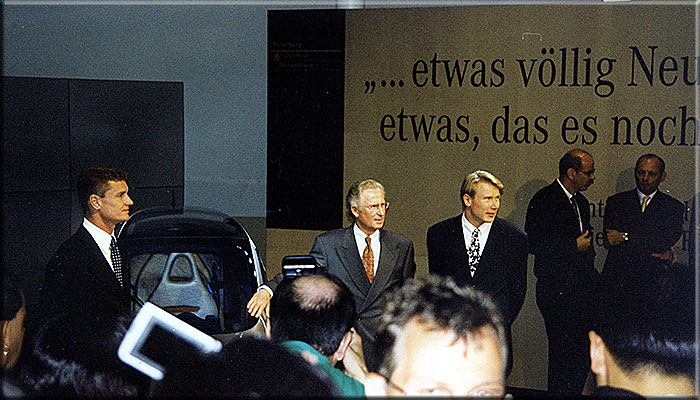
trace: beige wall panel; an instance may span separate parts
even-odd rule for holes
[[[499,215],[523,228],[527,204],[534,193],[557,177],[557,162],[565,151],[577,147],[590,151],[596,162],[596,183],[584,194],[595,207],[592,225],[598,236],[596,267],[602,268],[606,252],[602,245],[602,219],[600,211],[608,196],[634,187],[633,165],[639,155],[652,152],[666,159],[668,176],[660,189],[685,202],[696,192],[693,122],[686,123],[687,138],[681,138],[681,114],[694,118],[696,69],[693,6],[670,5],[601,5],[476,6],[445,8],[348,10],[346,28],[345,141],[344,188],[360,178],[373,177],[385,184],[391,207],[385,227],[414,240],[419,277],[427,275],[426,231],[430,225],[462,212],[458,194],[463,175],[476,169],[486,169],[500,178],[506,186]],[[515,364],[508,384],[524,387],[546,388],[546,340],[542,320],[534,301],[534,281],[531,256],[527,301],[514,327]],[[624,136],[615,141],[613,117],[628,117],[632,124],[631,141],[626,145]],[[445,64],[467,68],[463,84],[447,83]],[[494,119],[504,115],[504,107],[508,107],[510,142],[502,142],[503,124],[499,121],[495,140],[491,130]],[[411,117],[433,119],[432,133],[426,141],[424,131],[415,136]],[[562,124],[568,116],[576,119],[578,127],[562,136]],[[678,262],[688,258],[680,241],[675,247]],[[651,85],[645,78],[640,59],[649,66],[653,79]],[[689,86],[683,82],[684,59],[689,66]],[[523,70],[527,75],[533,65],[529,85],[524,85]],[[439,141],[436,132],[441,126],[440,138],[445,140],[449,128],[451,141]],[[664,118],[664,135],[660,139],[659,128]],[[468,139],[458,124],[469,130]],[[538,77],[541,64],[544,85]],[[555,71],[552,82],[548,87],[550,72]],[[584,130],[584,119],[593,133]],[[578,52],[578,64],[574,65],[574,53]],[[562,63],[562,53],[566,54],[566,67]],[[486,88],[471,82],[486,82]],[[413,74],[424,66],[425,73]],[[588,73],[590,86],[584,85]],[[640,138],[636,130],[640,119]],[[654,123],[653,139],[649,127]],[[640,53],[636,59],[632,47]]]

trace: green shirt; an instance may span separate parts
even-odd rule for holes
[[[305,342],[297,341],[288,341],[281,343],[284,347],[293,352],[300,355],[306,351],[316,358],[315,366],[326,372],[343,397],[366,397],[365,392],[364,385],[355,379],[347,375],[339,369],[333,367],[325,356],[324,356],[313,347]]]

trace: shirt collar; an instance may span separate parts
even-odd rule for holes
[[[83,225],[88,231],[98,244],[106,242],[108,248],[113,236],[113,231],[111,235],[98,227],[86,218],[83,218]]]
[[[357,223],[353,223],[353,231],[355,236],[361,238],[361,242],[365,242],[365,238],[367,237],[367,234],[362,231],[357,225]],[[378,240],[379,239],[380,231],[379,229],[375,230],[371,235],[369,235],[372,241]]]
[[[83,227],[86,229],[98,246],[98,247],[109,264],[112,267],[111,252],[110,247],[113,236],[114,233],[110,234],[101,229],[87,219],[85,217],[83,220]]]
[[[461,221],[462,219],[462,226],[469,234],[469,236],[473,235],[474,230],[477,229],[466,217],[465,213],[463,211]],[[487,236],[491,229],[492,223],[487,223],[485,222],[478,227],[481,236]]]
[[[571,200],[574,195],[570,193],[569,192],[564,186],[559,179],[558,177],[556,181],[559,183],[560,186],[564,191],[567,196],[567,197],[571,202]]]
[[[643,202],[643,198],[648,195],[646,195],[643,193],[637,188],[636,190],[639,202],[640,202],[641,205]],[[658,189],[649,195],[649,201],[651,201],[658,191]]]

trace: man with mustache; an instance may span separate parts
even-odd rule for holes
[[[548,341],[548,389],[551,393],[570,395],[581,395],[590,365],[588,342],[588,332],[590,328],[592,299],[595,295],[598,273],[594,266],[595,253],[591,241],[589,201],[579,192],[585,191],[594,181],[595,175],[594,160],[588,152],[577,148],[566,153],[559,161],[559,178],[549,185],[539,190],[530,201],[526,216],[525,231],[528,236],[529,252],[535,255],[534,272],[537,279],[536,288],[536,302],[544,320]]]
[[[659,285],[674,257],[672,247],[682,235],[684,206],[681,202],[657,189],[666,177],[665,163],[662,158],[654,154],[645,154],[638,158],[635,167],[636,188],[610,196],[606,202],[604,221],[608,251],[602,276],[608,290],[612,290],[625,297],[633,304],[645,301],[659,292]]]
[[[42,322],[65,313],[78,313],[102,315],[117,314],[124,311],[129,311],[130,302],[127,290],[128,283],[123,280],[128,276],[122,265],[114,233],[116,225],[129,219],[129,209],[133,203],[128,194],[129,188],[126,182],[127,174],[115,168],[98,166],[87,168],[81,172],[77,182],[77,191],[79,202],[84,214],[83,222],[74,235],[64,242],[50,260],[46,271],[44,284],[40,291],[40,304],[37,311]]]

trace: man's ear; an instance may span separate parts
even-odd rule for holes
[[[597,385],[600,386],[607,385],[607,372],[606,359],[607,349],[603,340],[595,331],[589,331],[590,347],[591,371],[596,375],[597,381]]]
[[[469,195],[465,193],[463,197],[463,203],[467,208],[471,207],[471,204],[472,200],[470,196]]]
[[[344,336],[335,352],[333,353],[333,357],[334,361],[333,365],[339,361],[344,360],[346,352],[350,343],[352,339],[353,333],[349,330]]]
[[[388,384],[385,378],[377,373],[372,372],[367,375],[364,385],[365,387],[365,392],[367,397],[386,397],[388,394]]]
[[[661,175],[660,180],[660,184],[662,181],[663,183],[666,177],[666,171],[664,171]]]
[[[573,168],[568,168],[566,173],[567,177],[570,181],[574,181],[577,171]]]
[[[351,206],[351,212],[355,218],[358,218],[359,216],[359,210],[357,206]]]
[[[96,194],[91,194],[89,198],[89,204],[92,209],[96,211],[100,209],[100,197]]]

